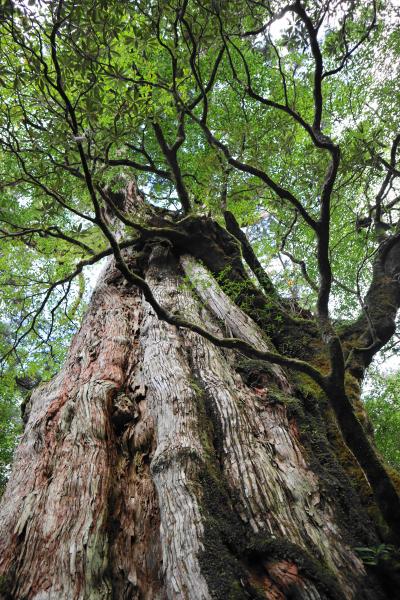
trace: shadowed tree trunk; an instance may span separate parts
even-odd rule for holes
[[[315,386],[303,376],[283,372],[280,367],[245,359],[231,350],[220,349],[196,333],[161,322],[137,288],[128,284],[110,259],[100,278],[84,322],[73,342],[64,367],[54,379],[34,390],[26,408],[26,424],[0,514],[1,598],[26,600],[131,599],[310,599],[363,598],[376,599],[388,597],[374,574],[367,574],[353,547],[377,544],[376,528],[359,499],[360,485],[354,487],[345,471],[360,472],[338,433],[331,411]],[[260,327],[227,296],[211,274],[193,255],[172,252],[171,244],[159,242],[147,251],[145,277],[156,299],[166,310],[181,313],[219,335],[239,337],[266,351],[270,345]]]

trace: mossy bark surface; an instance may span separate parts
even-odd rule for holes
[[[30,398],[24,435],[16,454],[13,472],[0,509],[0,598],[20,600],[175,599],[195,600],[218,599],[382,599],[391,597],[356,555],[355,547],[379,544],[378,530],[349,471],[349,457],[340,455],[340,434],[323,394],[307,379],[217,347],[195,333],[160,322],[137,288],[127,284],[110,260],[99,281],[88,312],[61,372],[50,382],[38,387]],[[221,289],[214,277],[224,261],[212,273],[193,256],[172,249],[171,244],[156,244],[146,251],[144,274],[158,302],[170,311],[177,311],[219,335],[239,336],[260,348],[270,349],[270,338],[251,316],[255,292],[248,315]]]

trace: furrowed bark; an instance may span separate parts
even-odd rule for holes
[[[92,300],[91,308],[79,333],[74,340],[65,367],[55,379],[34,391],[30,400],[30,414],[21,443],[17,451],[9,485],[3,499],[0,518],[1,570],[10,598],[110,598],[113,586],[108,555],[115,553],[117,557],[122,554],[121,545],[129,544],[129,529],[119,538],[109,534],[116,518],[111,512],[119,510],[111,500],[116,483],[124,489],[146,489],[145,478],[138,482],[133,469],[132,457],[125,459],[130,462],[129,469],[121,464],[122,456],[117,457],[119,442],[114,423],[118,422],[115,412],[135,363],[135,339],[140,313],[140,296],[131,290],[127,294],[106,281],[119,274],[108,269]],[[159,541],[147,536],[150,543],[142,558],[130,564],[127,585],[140,579],[139,571],[151,571],[151,555],[160,552]],[[158,529],[158,509],[152,489],[146,495],[145,523],[138,527],[144,530]],[[138,497],[136,507],[130,506],[123,516],[125,520],[144,502]],[[114,481],[115,469],[126,481]],[[125,498],[126,505],[135,501],[135,496]],[[138,554],[140,546],[132,551],[133,556]],[[152,598],[150,585],[146,597]]]
[[[154,418],[157,438],[157,448],[151,464],[151,470],[158,493],[161,513],[161,536],[168,598],[197,598],[207,600],[210,596],[198,560],[199,553],[203,548],[204,529],[202,523],[199,500],[194,492],[199,478],[199,465],[204,459],[202,446],[197,431],[197,418],[196,395],[192,385],[190,370],[179,333],[175,328],[159,321],[151,307],[145,303],[145,318],[141,335],[141,343],[144,351],[143,370],[143,381],[147,388],[151,414]],[[164,248],[159,247],[152,254],[147,278],[157,299],[168,309],[175,305],[176,285],[174,274],[164,270],[162,264]]]
[[[230,378],[229,358],[223,356],[221,351],[202,338],[191,340],[190,348],[202,347],[194,358],[194,365],[207,395],[212,401],[224,432],[225,454],[224,474],[232,489],[236,490],[241,502],[242,518],[255,533],[262,532],[268,536],[287,538],[305,550],[311,547],[317,548],[337,577],[341,577],[341,564],[346,566],[347,576],[355,582],[363,570],[358,560],[343,547],[340,534],[333,525],[333,512],[328,499],[324,501],[324,509],[320,501],[320,488],[317,480],[302,456],[302,451],[294,431],[291,427],[284,407],[262,403],[255,394],[248,394]],[[236,335],[267,349],[267,345],[256,325],[233,304],[210,278],[205,269],[188,257],[183,257],[182,261],[185,269],[203,301],[205,300],[212,311]],[[281,389],[288,393],[291,389],[280,367],[272,366],[273,374]],[[354,592],[348,582],[342,582],[347,595]],[[319,597],[315,588],[309,597]],[[307,524],[304,515],[312,515]]]
[[[367,573],[351,547],[366,544],[365,538],[348,529],[337,508],[335,494],[315,467],[312,445],[304,447],[301,420],[289,407],[303,401],[283,369],[263,364],[260,380],[253,384],[254,364],[243,376],[242,356],[218,347],[193,332],[160,322],[137,288],[127,285],[111,261],[103,274],[80,332],[75,338],[65,366],[54,380],[33,391],[25,433],[17,452],[12,475],[0,509],[0,598],[5,600],[168,599],[273,599],[385,598],[385,594]],[[170,311],[185,312],[193,322],[204,324],[218,336],[231,332],[267,351],[270,344],[259,327],[225,295],[207,270],[188,255],[176,258],[170,246],[154,245],[145,278],[157,300]],[[373,527],[360,505],[359,510],[374,541]],[[350,482],[340,484],[354,497]]]

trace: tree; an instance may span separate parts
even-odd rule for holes
[[[372,385],[367,391],[365,399],[366,407],[374,427],[376,444],[388,462],[395,468],[400,469],[400,450],[398,444],[400,423],[399,400],[398,390],[399,372],[383,375],[380,372],[372,373],[373,388]]]
[[[264,2],[252,1],[79,2],[61,1],[1,4],[1,208],[2,348],[4,373],[34,388],[24,401],[24,429],[0,512],[2,599],[213,598],[391,598],[398,583],[400,520],[399,478],[378,453],[360,396],[360,384],[375,354],[393,338],[400,299],[400,250],[398,178],[399,114],[395,75],[386,71],[389,63],[398,71],[399,41],[396,7],[389,2],[320,1]],[[103,261],[102,272],[62,368],[54,373],[87,300],[84,272]]]

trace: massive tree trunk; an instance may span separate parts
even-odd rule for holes
[[[102,275],[81,328],[74,340],[64,367],[53,380],[33,391],[27,407],[25,432],[15,455],[13,470],[0,510],[0,598],[21,600],[140,599],[312,599],[363,598],[373,600],[388,597],[375,574],[367,572],[353,548],[378,544],[376,529],[358,495],[366,480],[353,487],[347,472],[360,472],[341,438],[333,417],[321,393],[306,378],[252,361],[218,347],[196,334],[160,321],[139,290],[127,283],[110,260]],[[173,254],[169,244],[155,244],[147,262],[146,279],[159,303],[170,311],[179,311],[215,333],[240,337],[261,348],[268,348],[264,331],[225,294],[207,269],[188,254]]]

